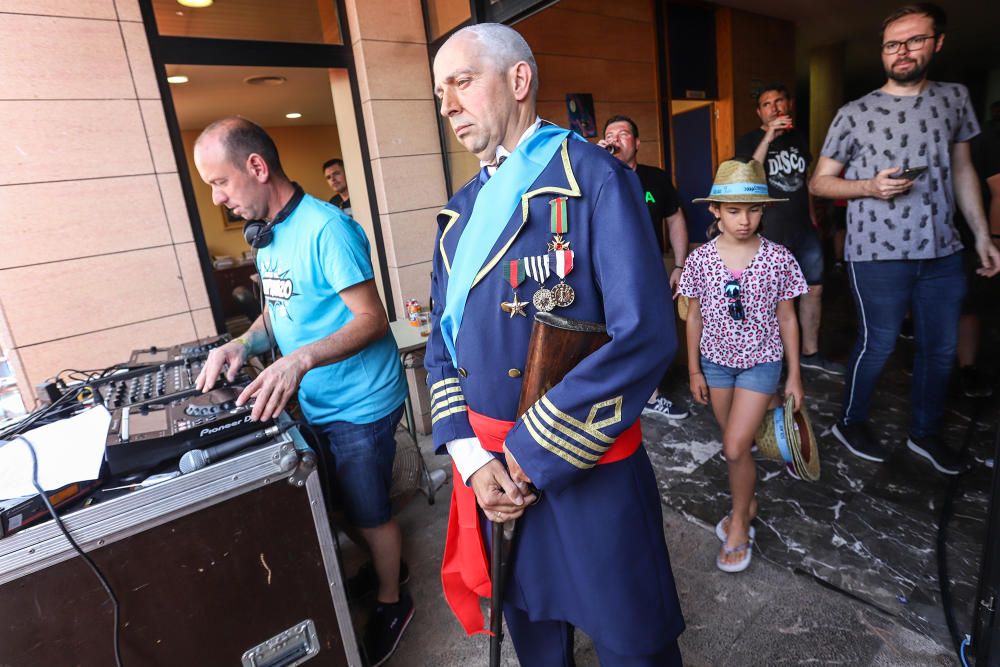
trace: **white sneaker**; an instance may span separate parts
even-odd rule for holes
[[[674,404],[668,399],[662,396],[658,396],[654,401],[647,402],[643,410],[643,414],[657,414],[673,420],[679,420],[689,417],[689,412]]]

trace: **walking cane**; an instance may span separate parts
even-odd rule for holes
[[[529,344],[517,414],[518,419],[538,400],[582,360],[609,340],[604,325],[557,316],[546,312],[536,313]],[[502,638],[502,617],[503,595],[511,548],[516,528],[516,519],[503,522],[492,522],[490,628],[492,635],[490,643],[490,667],[499,667]],[[528,493],[540,498],[540,491],[530,484]]]
[[[494,667],[500,667],[501,645],[503,640],[502,627],[503,592],[505,587],[505,578],[507,571],[507,562],[513,537],[516,520],[502,522],[492,522],[491,577],[492,586],[490,606],[490,627],[491,633],[489,666]]]

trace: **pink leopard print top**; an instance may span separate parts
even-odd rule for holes
[[[733,368],[749,368],[761,363],[782,360],[783,352],[776,312],[778,301],[793,299],[809,290],[799,266],[791,252],[783,246],[762,238],[758,251],[739,278],[742,305],[745,316],[743,320],[734,320],[729,313],[729,304],[734,300],[724,294],[724,285],[735,278],[717,251],[715,239],[696,249],[686,259],[679,286],[681,294],[699,300],[703,323],[700,351],[709,361]]]

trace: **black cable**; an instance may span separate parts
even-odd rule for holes
[[[12,436],[22,432],[31,426],[50,416],[68,408],[74,409],[80,407],[71,402],[77,398],[84,389],[94,390],[87,385],[83,385],[70,392],[65,393],[52,403],[34,411],[19,421],[5,429],[0,435],[0,440],[8,440]]]
[[[970,470],[968,466],[957,475],[951,478],[945,492],[941,509],[936,543],[939,587],[943,612],[956,654],[963,656],[962,637],[958,628],[951,597],[950,582],[948,575],[947,552],[947,528],[951,518],[954,500],[958,497],[962,481]],[[987,401],[983,398],[976,403],[959,452],[960,459],[966,459],[975,435],[975,431],[985,411]]]
[[[120,650],[120,606],[117,598],[107,580],[96,564],[78,545],[55,510],[40,483],[38,477],[38,461],[36,451],[32,442],[24,435],[17,435],[19,439],[23,440],[28,447],[32,460],[32,483],[52,517],[70,545],[91,569],[100,582],[112,603],[114,624],[113,633],[113,644],[115,659],[117,667],[123,667]]]
[[[81,407],[72,401],[77,400],[84,391],[90,391],[95,398],[99,399],[99,392],[90,383],[104,378],[113,373],[126,367],[126,364],[116,364],[105,368],[88,370],[64,369],[50,379],[65,386],[60,378],[63,373],[80,374],[83,378],[70,378],[80,383],[64,393],[57,399],[50,404],[34,411],[15,423],[0,432],[0,440],[8,440],[13,436],[24,432],[30,427],[40,424],[48,423],[51,418],[63,418],[65,410],[74,410]]]

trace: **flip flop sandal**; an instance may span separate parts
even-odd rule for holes
[[[753,542],[752,539],[747,542],[736,547],[730,548],[723,545],[723,551],[726,556],[737,553],[743,552],[744,556],[738,561],[731,563],[727,563],[723,562],[721,556],[717,556],[716,563],[719,570],[729,573],[735,573],[743,571],[748,568],[752,558]]]
[[[727,532],[724,526],[725,520],[731,517],[731,513],[727,513],[716,525],[715,529],[715,533],[717,537],[721,542],[725,542],[727,538]],[[755,538],[755,528],[751,525],[748,532],[748,537],[752,542]]]

